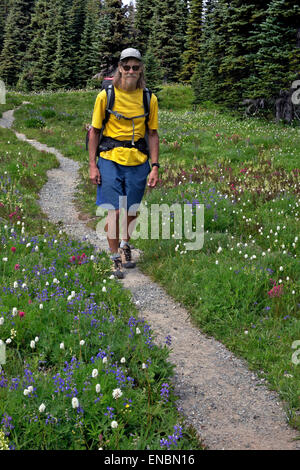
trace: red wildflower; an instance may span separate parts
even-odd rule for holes
[[[15,264],[15,265],[14,269],[17,270],[21,267],[20,266],[19,264]]]
[[[274,285],[274,287],[269,291],[268,292],[269,297],[280,297],[283,293],[283,285]]]
[[[20,319],[21,318],[25,316],[25,312],[24,311],[20,311],[18,312],[19,314]]]
[[[11,246],[11,250],[14,254],[16,250],[16,248],[14,246],[12,248]]]

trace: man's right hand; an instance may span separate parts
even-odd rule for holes
[[[90,181],[94,184],[100,184],[101,180],[101,176],[99,170],[97,166],[90,166]]]

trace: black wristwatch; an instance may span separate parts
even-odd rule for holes
[[[152,168],[155,166],[159,168],[160,168],[160,167],[159,163],[152,163]]]

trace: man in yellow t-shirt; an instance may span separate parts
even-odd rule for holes
[[[132,223],[136,218],[136,212],[144,194],[147,178],[149,187],[155,187],[158,180],[159,137],[158,132],[158,107],[157,98],[153,93],[151,96],[148,123],[148,144],[152,168],[150,166],[145,142],[146,122],[143,98],[143,91],[145,87],[142,58],[139,51],[131,47],[122,51],[118,67],[113,80],[115,95],[113,110],[105,127],[101,141],[100,156],[96,163],[96,157],[102,123],[105,117],[107,102],[107,93],[103,89],[98,95],[95,103],[89,142],[90,179],[93,184],[97,184],[97,199],[96,204],[108,208],[107,229],[107,237],[112,259],[115,266],[115,276],[119,278],[124,277],[122,267],[131,268],[135,266],[131,259],[131,253],[129,242],[132,228]],[[119,247],[119,227],[120,203],[124,205],[127,212],[125,231]]]

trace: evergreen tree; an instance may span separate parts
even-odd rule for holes
[[[155,4],[155,0],[136,0],[136,5],[135,20],[134,24],[136,29],[136,46],[140,51],[143,56],[146,53],[148,45],[148,41],[151,34],[151,22],[153,17]]]
[[[207,0],[205,6],[205,14],[203,19],[202,36],[199,51],[199,61],[195,69],[192,81],[195,97],[195,103],[208,100],[217,102],[222,101],[223,97],[220,93],[218,88],[223,79],[219,69],[221,64],[222,57],[226,54],[226,49],[228,42],[228,32],[226,28],[227,14],[228,8],[224,0]]]
[[[15,85],[23,67],[23,61],[24,55],[28,46],[29,38],[29,27],[33,4],[33,0],[15,0],[11,4],[4,31],[3,46],[0,57],[0,77],[9,85]]]
[[[181,0],[166,0],[162,2],[159,0],[155,0],[155,5],[152,22],[151,35],[151,39],[153,46],[153,52],[157,59],[159,60],[164,73],[164,79],[170,81],[176,81],[180,72],[181,66],[181,58],[184,48],[184,36],[182,31],[181,4]]]
[[[222,82],[218,84],[218,89],[223,102],[230,106],[235,106],[239,104],[244,97],[247,90],[247,84],[250,76],[254,70],[254,58],[257,52],[258,46],[257,42],[253,41],[250,34],[251,30],[262,22],[268,4],[270,0],[250,0],[246,3],[245,0],[232,0],[228,6],[226,26],[227,32],[227,44],[226,51],[222,59],[219,70],[222,77]]]
[[[3,47],[4,33],[5,26],[7,17],[9,12],[9,0],[0,0],[0,54]]]
[[[79,83],[83,86],[85,86],[87,81],[92,77],[95,72],[95,63],[97,63],[97,57],[99,57],[99,45],[100,37],[97,37],[101,32],[100,9],[98,0],[90,0],[86,3],[85,20],[80,46],[78,62],[78,75]],[[95,32],[96,34],[96,41],[95,38]]]
[[[73,0],[73,2],[69,9],[67,17],[68,19],[67,25],[68,29],[69,53],[71,72],[70,76],[72,79],[71,87],[75,87],[79,86],[80,82],[79,64],[80,56],[80,45],[82,38],[84,28],[85,20],[85,12],[86,0]]]
[[[121,0],[104,0],[103,8],[101,10],[101,14],[103,17],[104,22],[102,34],[99,40],[99,53],[102,66],[106,68],[117,65],[120,56],[120,52],[125,48],[132,47],[131,40],[129,36],[129,29],[128,21],[125,14],[127,10],[123,5]]]
[[[197,64],[199,61],[199,46],[201,41],[202,31],[203,0],[191,0],[190,5],[190,14],[188,18],[187,26],[186,39],[185,50],[182,58],[183,64],[183,68],[180,77],[182,81],[189,83],[191,80]]]
[[[281,89],[289,89],[293,81],[299,77],[300,69],[300,49],[297,45],[297,33],[300,23],[300,9],[299,2],[294,0],[272,0],[267,10],[265,19],[260,26],[253,34],[260,46],[255,58],[255,63],[256,73],[252,80],[251,85],[252,93],[259,97],[269,98],[278,97]]]
[[[145,68],[145,73],[146,85],[150,90],[156,94],[161,90],[162,80],[163,75],[160,66],[159,62],[154,55],[152,51],[151,47],[149,47],[145,55],[143,60]]]
[[[34,86],[34,77],[38,76],[40,72],[38,65],[40,57],[41,46],[45,29],[49,18],[48,0],[37,0],[34,7],[34,10],[31,17],[30,30],[30,42],[24,58],[24,65],[23,70],[19,76],[18,81],[16,86],[18,90],[27,91],[33,90]]]

